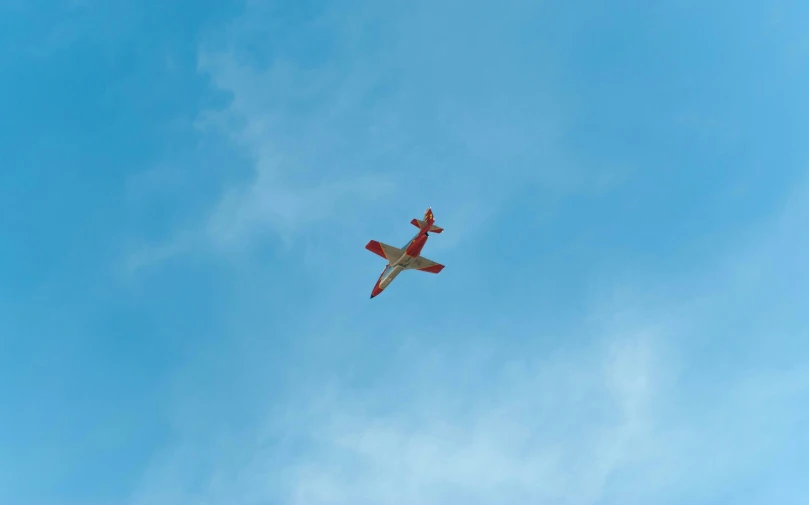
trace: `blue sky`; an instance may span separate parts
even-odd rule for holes
[[[809,295],[808,238],[809,41],[806,2],[469,1],[138,1],[45,1],[35,5],[15,0],[0,5],[0,155],[0,221],[3,229],[0,280],[0,502],[20,505],[499,504],[632,505],[804,504],[809,498]],[[362,248],[368,239],[404,244],[428,204],[446,233],[432,237],[423,254],[448,266],[440,275],[404,274],[380,298],[367,299],[384,262]]]

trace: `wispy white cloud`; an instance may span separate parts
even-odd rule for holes
[[[553,355],[498,360],[473,352],[452,355],[421,349],[391,357],[391,372],[382,375],[374,386],[358,389],[343,383],[325,381],[310,390],[297,390],[284,405],[271,409],[254,427],[234,432],[223,428],[211,442],[190,439],[156,463],[135,504],[155,505],[170,497],[173,503],[243,504],[263,502],[315,505],[321,504],[490,503],[563,503],[586,505],[605,503],[685,503],[691,495],[708,499],[752,472],[762,471],[795,441],[807,439],[799,407],[809,394],[809,369],[759,370],[743,378],[692,391],[671,343],[678,336],[642,327],[607,330],[592,348],[568,347]]]
[[[181,253],[186,252],[191,244],[189,236],[177,237],[171,242],[154,245],[143,244],[131,251],[125,256],[124,267],[124,273],[127,275],[135,275],[140,270],[163,262]]]
[[[649,411],[662,387],[649,337],[637,334],[596,353],[575,353],[543,359],[523,359],[494,364],[461,356],[442,356],[427,365],[417,357],[410,372],[397,387],[387,384],[375,391],[357,392],[343,391],[330,403],[312,412],[317,450],[307,463],[294,467],[286,503],[441,503],[460,501],[472,503],[597,503],[611,474],[643,453],[644,441],[655,420]],[[401,401],[385,396],[388,389],[406,391]],[[486,379],[475,378],[474,370],[487,370]]]
[[[272,183],[264,178],[263,172],[257,181],[244,190],[230,190],[219,204],[209,222],[208,229],[209,236],[217,247],[242,247],[251,239],[266,231],[277,233],[288,243],[294,236],[313,222],[324,220],[338,223],[359,213],[356,203],[363,200],[379,200],[390,185],[386,180],[369,176],[343,182],[324,183],[318,186],[295,191]]]
[[[465,5],[452,32],[436,21],[436,5],[421,1],[394,15],[370,2],[356,2],[349,17],[343,9],[327,9],[296,14],[293,31],[285,21],[290,13],[270,2],[249,2],[245,13],[220,31],[211,34],[200,53],[199,69],[231,99],[226,107],[201,112],[198,121],[200,130],[226,138],[252,164],[252,176],[224,188],[222,197],[198,227],[216,246],[246,246],[255,237],[267,233],[280,235],[288,242],[311,225],[354,214],[371,218],[391,217],[394,210],[420,212],[423,206],[433,205],[454,233],[439,247],[448,248],[461,243],[506,202],[519,178],[520,186],[544,184],[555,191],[602,190],[617,176],[612,167],[609,176],[589,173],[555,147],[566,128],[564,94],[554,88],[554,62],[541,51],[522,52],[522,38],[544,17],[531,2],[520,2],[509,8],[491,11],[482,5]],[[513,25],[510,32],[499,31],[506,25]]]
[[[226,51],[201,53],[200,69],[211,76],[214,85],[230,94],[232,101],[225,109],[205,112],[200,119],[200,127],[219,131],[247,156],[254,164],[255,176],[242,187],[229,189],[214,211],[207,230],[216,244],[247,244],[251,237],[267,231],[280,234],[288,239],[308,225],[319,221],[347,219],[351,214],[366,213],[369,205],[390,197],[395,191],[395,178],[385,169],[368,162],[378,150],[369,140],[378,126],[366,110],[375,78],[354,66],[336,67],[339,62],[293,62],[280,55],[264,68],[239,59],[245,53],[237,35]],[[239,33],[253,19],[251,10],[228,33]]]

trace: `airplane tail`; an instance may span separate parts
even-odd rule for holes
[[[423,220],[419,220],[414,218],[410,223],[422,230],[429,228],[425,231],[436,233],[441,233],[444,229],[434,225],[434,216],[431,209],[432,208],[428,208],[425,212]]]
[[[412,224],[422,230],[428,223],[424,221],[420,220],[414,218],[411,222]],[[441,233],[444,229],[431,224],[428,231],[434,233]]]

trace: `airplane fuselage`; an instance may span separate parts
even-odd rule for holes
[[[381,275],[377,284],[380,290],[384,290],[393,280],[400,273],[410,265],[420,254],[426,243],[428,236],[425,232],[421,231],[402,248],[406,252],[394,261],[388,263]]]

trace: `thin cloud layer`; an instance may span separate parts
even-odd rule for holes
[[[590,355],[578,353],[546,360],[515,360],[495,365],[444,356],[424,370],[424,364],[414,359],[415,380],[405,379],[406,402],[382,398],[383,392],[368,393],[342,392],[328,408],[313,412],[313,419],[325,419],[323,424],[313,421],[318,450],[312,461],[292,470],[295,477],[288,503],[317,503],[441,503],[460,501],[472,503],[597,503],[611,475],[643,454],[643,445],[654,420],[650,410],[661,387],[646,337],[641,336]],[[483,379],[475,377],[474,369],[491,371]]]
[[[156,462],[155,475],[133,505],[154,505],[170,497],[173,503],[246,504],[266,502],[301,505],[342,504],[435,504],[461,501],[475,504],[514,503],[590,505],[600,504],[683,503],[689,496],[716,497],[750,473],[761,472],[791,450],[796,440],[807,441],[799,406],[809,398],[809,369],[761,370],[731,382],[711,383],[697,392],[691,389],[684,367],[669,344],[677,335],[635,328],[614,329],[601,337],[591,349],[571,347],[547,357],[494,360],[484,354],[449,355],[420,349],[389,358],[390,370],[373,387],[357,389],[339,381],[325,382],[315,389],[301,390],[292,385],[294,399],[269,410],[256,426],[243,431],[220,431],[216,440],[180,445],[168,461]]]
[[[286,11],[265,2],[248,3],[247,12],[210,40],[200,55],[200,71],[209,76],[214,86],[230,97],[227,107],[201,112],[197,123],[201,131],[219,134],[249,161],[251,176],[226,190],[204,225],[205,233],[216,247],[241,248],[265,233],[278,234],[288,243],[314,223],[364,216],[366,222],[376,216],[390,215],[391,205],[404,200],[450,209],[446,225],[460,224],[443,247],[450,247],[491,216],[512,190],[513,177],[552,181],[581,177],[578,169],[552,151],[552,141],[560,132],[560,97],[550,97],[551,84],[541,73],[550,62],[519,57],[518,34],[503,42],[493,35],[501,25],[539,14],[526,1],[489,19],[477,11],[461,25],[463,33],[483,29],[493,46],[479,46],[484,58],[507,58],[520,69],[520,81],[513,80],[515,69],[503,68],[509,75],[488,74],[487,80],[510,86],[522,81],[507,99],[483,86],[476,63],[458,56],[469,50],[469,41],[458,34],[440,33],[425,15],[426,4],[395,17],[367,3],[358,2],[349,21],[341,10],[325,8],[308,13],[306,22],[296,18],[299,33],[285,28]],[[426,28],[443,49],[437,53],[424,45],[423,32]],[[255,36],[264,40],[261,54],[253,53]],[[449,162],[446,152],[465,153]]]

